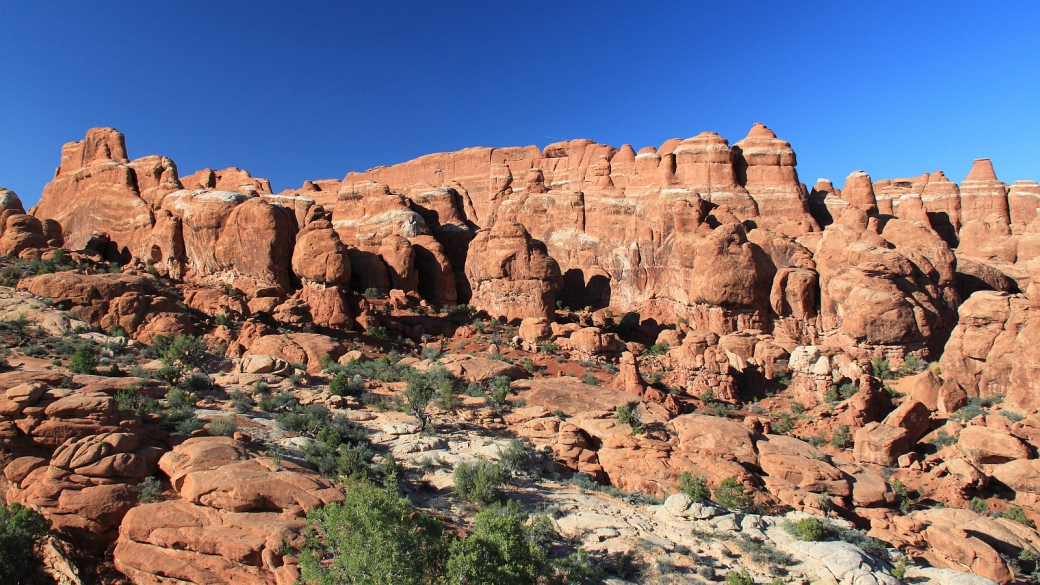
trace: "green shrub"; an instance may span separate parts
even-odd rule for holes
[[[442,372],[443,368],[431,368],[428,372],[422,373],[417,372],[409,378],[404,394],[409,411],[419,422],[420,428],[425,431],[432,431],[433,427],[430,415],[427,411],[430,402],[435,398],[442,383],[452,384],[451,380],[445,377],[446,372]]]
[[[989,506],[987,502],[977,497],[973,497],[969,503],[969,509],[979,514],[987,514]]]
[[[650,347],[643,350],[641,355],[646,356],[658,356],[667,354],[670,348],[669,344],[666,341],[661,343],[656,343]]]
[[[600,380],[591,374],[586,373],[582,375],[581,379],[583,383],[594,386],[598,386],[601,384]]]
[[[847,449],[853,442],[853,438],[850,427],[849,425],[840,425],[838,431],[831,437],[831,445],[838,449]]]
[[[796,524],[795,533],[801,540],[813,542],[822,540],[824,535],[824,527],[821,519],[813,517],[801,518]]]
[[[368,485],[359,485],[347,490],[345,501],[313,509],[308,515],[313,531],[300,556],[302,581],[322,585],[424,585],[435,582],[446,562],[447,551],[441,523],[423,512],[414,510],[409,502],[393,493]]]
[[[966,422],[975,418],[980,415],[985,413],[984,409],[1000,403],[1003,399],[1003,395],[996,395],[984,398],[976,397],[970,398],[967,404],[952,414],[950,418]]]
[[[202,391],[211,390],[214,386],[213,379],[205,373],[201,372],[195,372],[183,378],[182,386],[195,391]]]
[[[641,434],[645,432],[637,410],[630,405],[629,404],[616,406],[616,415],[619,423],[629,425],[634,434]]]
[[[511,379],[506,376],[499,376],[491,380],[485,399],[485,405],[500,414],[504,408],[511,385]]]
[[[898,368],[897,373],[898,376],[905,376],[912,373],[916,373],[922,371],[927,365],[914,355],[909,355],[904,360],[903,364]]]
[[[162,359],[169,365],[178,364],[188,368],[194,368],[199,366],[202,362],[208,349],[204,338],[200,336],[184,335],[182,334],[175,337],[169,344],[165,351]]]
[[[229,314],[223,313],[214,317],[214,324],[217,326],[221,326],[231,328],[235,325],[232,317]]]
[[[779,550],[772,543],[757,541],[745,534],[741,534],[735,543],[747,559],[759,565],[769,566],[770,573],[774,574],[785,570],[788,565],[794,564],[794,558],[790,555]]]
[[[551,342],[545,342],[540,345],[539,350],[540,353],[549,354],[554,354],[558,349],[558,344]]]
[[[585,549],[580,548],[575,552],[553,562],[552,567],[558,580],[553,582],[581,584],[600,584],[606,576],[605,572],[588,553]]]
[[[463,500],[483,506],[502,501],[504,497],[502,489],[506,482],[508,476],[500,464],[493,463],[481,457],[471,462],[464,461],[457,464],[454,471],[454,488],[456,496]]]
[[[376,326],[378,327],[373,327],[366,330],[366,335],[370,336],[382,341],[390,341],[390,336],[389,332],[386,327],[380,326]]]
[[[529,516],[520,510],[518,506],[495,506],[480,512],[476,515],[473,533],[464,539],[456,540],[450,544],[450,557],[447,563],[446,583],[463,583],[469,585],[525,585],[534,583],[542,573],[547,561],[546,551],[540,546],[530,528],[526,524]]]
[[[182,417],[178,417],[175,423],[174,428],[175,433],[181,435],[190,436],[194,431],[202,429],[204,424],[193,412]],[[167,420],[171,420],[168,416]]]
[[[233,408],[238,412],[243,413],[249,412],[253,408],[254,404],[252,398],[248,395],[239,390],[234,390],[230,395]]]
[[[380,298],[383,296],[377,287],[370,287],[365,290],[363,294],[366,298],[375,299]]]
[[[78,348],[73,355],[68,367],[69,371],[73,373],[95,375],[98,364],[98,360],[92,349],[85,345]]]
[[[524,357],[521,361],[520,365],[523,369],[529,373],[533,374],[541,372],[543,368],[539,367],[532,359],[528,357]]]
[[[139,416],[144,414],[157,412],[160,410],[158,402],[154,399],[146,396],[140,392],[136,386],[130,385],[122,390],[118,391],[115,398],[118,406],[121,410],[132,411]]]
[[[341,396],[347,395],[354,396],[360,395],[360,391],[355,393],[355,389],[351,384],[351,380],[345,372],[338,372],[329,383],[329,391],[332,395]]]
[[[40,345],[34,345],[36,344],[27,346],[22,349],[23,354],[28,357],[36,357],[38,358],[46,356],[48,353],[47,349]]]
[[[384,485],[386,487],[398,485],[403,475],[404,470],[396,460],[392,454],[387,454],[382,463],[382,470]]]
[[[142,482],[137,485],[139,492],[138,497],[138,501],[143,504],[151,503],[157,500],[162,492],[162,486],[160,481],[154,476],[149,476]]]
[[[753,508],[754,502],[753,497],[745,492],[745,487],[736,479],[732,477],[727,477],[713,491],[713,497],[714,501],[725,508],[733,510],[741,510]]]
[[[1036,528],[1035,522],[1027,517],[1022,507],[1011,507],[1000,513],[1000,517],[1009,519],[1024,525],[1030,528]]]
[[[905,578],[908,568],[907,564],[906,557],[900,557],[893,567],[891,572],[892,576],[901,581]]]
[[[291,392],[283,391],[275,395],[263,395],[258,403],[258,407],[265,412],[293,412],[300,408],[299,402]]]
[[[741,568],[740,571],[732,569],[726,574],[725,583],[728,585],[754,585],[754,580],[745,568]]]
[[[531,458],[524,444],[516,439],[510,441],[506,449],[500,450],[499,459],[500,463],[509,471],[513,473],[519,473],[525,471],[530,464]]]
[[[783,435],[790,433],[792,431],[796,421],[787,413],[780,414],[779,421],[770,424],[770,428],[774,434]]]
[[[710,490],[708,486],[706,477],[700,473],[695,476],[688,471],[684,471],[679,477],[678,482],[678,488],[679,492],[685,494],[695,503],[705,502],[711,498]]]
[[[873,376],[882,380],[895,378],[896,374],[892,370],[888,361],[879,357],[874,357],[871,361],[871,371]]]
[[[237,430],[237,424],[234,415],[222,416],[213,417],[209,422],[209,433],[214,436],[221,436],[230,437],[234,435]]]
[[[51,526],[51,522],[34,509],[22,507],[18,503],[0,507],[0,583],[29,583],[34,572],[42,563],[39,553],[39,549]]]
[[[183,375],[183,370],[178,366],[168,364],[155,371],[153,375],[156,379],[164,381],[171,385],[177,384]]]

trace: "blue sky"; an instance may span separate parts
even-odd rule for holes
[[[940,168],[959,182],[976,157],[991,157],[1001,180],[1040,179],[1040,2],[878,2],[864,3],[740,2],[631,3],[523,2],[207,2],[3,2],[0,10],[0,184],[18,192],[27,205],[34,203],[58,164],[62,143],[81,139],[90,126],[113,126],[125,133],[131,158],[160,153],[174,159],[183,175],[205,167],[239,166],[271,180],[276,191],[299,186],[305,179],[340,178],[350,171],[471,146],[545,145],[556,140],[583,137],[617,146],[629,142],[637,148],[711,129],[736,142],[759,120],[795,146],[803,183],[825,176],[840,184],[851,171],[863,168],[876,179],[915,175]]]

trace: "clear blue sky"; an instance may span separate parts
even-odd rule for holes
[[[0,14],[0,185],[16,190],[30,206],[59,163],[61,144],[82,138],[90,126],[114,126],[126,134],[130,158],[159,153],[174,159],[183,175],[205,167],[238,166],[271,180],[276,191],[299,186],[305,179],[340,178],[348,172],[470,146],[545,145],[556,140],[583,137],[617,146],[627,142],[638,148],[711,129],[736,142],[759,120],[795,146],[803,183],[825,176],[840,184],[851,171],[863,168],[876,179],[914,175],[941,168],[954,180],[962,180],[975,157],[991,157],[1001,180],[1040,179],[1040,2],[629,2],[625,3],[529,2],[210,2],[2,2]]]

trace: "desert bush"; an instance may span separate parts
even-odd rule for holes
[[[896,378],[896,373],[892,370],[888,361],[879,357],[874,357],[871,361],[871,372],[874,377],[882,380]]]
[[[645,430],[641,421],[637,410],[629,404],[616,406],[616,415],[619,423],[629,425],[634,434],[643,434]]]
[[[142,482],[137,485],[139,492],[138,497],[138,501],[143,504],[151,503],[158,499],[162,491],[162,486],[160,481],[154,476],[149,476]]]
[[[240,413],[245,413],[251,411],[254,405],[252,398],[248,395],[239,390],[234,390],[230,395],[233,408]]]
[[[977,497],[973,497],[969,503],[969,509],[979,514],[987,514],[989,506],[987,502],[982,499]]]
[[[532,359],[528,357],[524,357],[521,361],[520,365],[523,369],[529,373],[533,374],[541,372],[544,368],[539,367]]]
[[[641,355],[646,356],[658,356],[667,354],[670,348],[669,344],[665,342],[660,343],[656,343],[648,348],[644,349]]]
[[[500,464],[494,463],[482,458],[470,462],[464,461],[457,464],[454,471],[454,487],[456,496],[463,500],[483,506],[502,501],[504,497],[502,489],[508,479],[507,474]]]
[[[512,473],[519,473],[525,471],[530,464],[531,460],[530,455],[522,442],[514,439],[509,442],[508,446],[504,449],[500,449],[499,460],[501,465],[507,470]]]
[[[156,379],[164,381],[171,385],[177,384],[183,375],[183,371],[181,367],[167,364],[155,371],[152,375]]]
[[[819,518],[811,517],[799,519],[795,527],[795,533],[801,540],[813,542],[822,540],[824,533],[823,522]]]
[[[98,364],[98,360],[96,355],[92,349],[85,345],[78,348],[73,355],[68,367],[69,371],[73,373],[95,375]]]
[[[684,471],[679,477],[678,482],[678,491],[688,496],[693,502],[698,503],[706,501],[711,498],[711,493],[705,476],[701,474],[695,476],[688,471]]]
[[[853,438],[850,427],[849,425],[840,425],[838,430],[832,437],[830,442],[832,446],[838,449],[846,449],[853,444]]]
[[[51,522],[45,518],[38,512],[15,503],[8,506],[0,506],[0,583],[29,583],[33,574],[42,563],[39,550],[51,526]]]
[[[1036,528],[1035,522],[1026,516],[1022,507],[1010,507],[1000,513],[1000,517],[1009,519],[1024,525],[1030,528]]]
[[[201,372],[195,372],[184,377],[181,383],[181,386],[196,391],[202,391],[211,390],[214,386],[213,379],[205,373]]]
[[[46,356],[48,353],[47,349],[40,345],[35,344],[27,346],[22,349],[23,354],[28,357],[34,357],[38,358]]]
[[[539,545],[531,528],[527,524],[528,514],[520,510],[519,506],[496,506],[481,511],[476,515],[473,533],[466,538],[453,541],[450,546],[450,554],[446,569],[446,582],[473,585],[525,585],[536,582],[547,563],[546,551]]]
[[[139,390],[136,386],[130,385],[122,390],[118,391],[115,398],[118,406],[121,410],[132,411],[139,416],[148,413],[160,412],[158,401],[143,394]]]
[[[754,580],[745,568],[741,568],[739,571],[734,568],[729,571],[726,576],[725,581],[726,585],[754,585]]]
[[[759,542],[742,533],[736,541],[736,545],[743,553],[746,558],[759,565],[767,566],[772,574],[784,571],[787,567],[795,562],[792,556],[779,550],[769,542]]]
[[[600,380],[591,374],[586,373],[582,375],[581,379],[583,383],[594,386],[598,386],[601,384]]]
[[[754,507],[754,501],[753,497],[745,492],[745,487],[736,479],[732,477],[727,477],[713,490],[713,497],[714,501],[725,508],[733,510],[745,510]]]
[[[984,398],[978,397],[971,397],[967,404],[952,414],[951,418],[965,422],[973,419],[980,415],[985,413],[985,409],[1000,403],[1003,399],[1003,395],[995,395]]]
[[[207,350],[207,346],[204,338],[200,336],[185,335],[178,335],[170,341],[164,352],[162,358],[164,362],[171,365],[178,364],[189,369],[197,367],[201,364],[205,356]]]
[[[313,509],[308,515],[314,531],[299,557],[303,581],[327,585],[365,584],[372,585],[424,585],[435,582],[446,562],[447,553],[442,524],[434,518],[420,511],[415,511],[409,502],[393,493],[368,485],[360,485],[346,491],[345,501]]]
[[[209,422],[209,434],[216,436],[221,436],[232,437],[237,430],[237,424],[234,415],[229,415],[227,416],[221,416],[213,417]]]
[[[940,430],[932,441],[931,443],[938,449],[957,443],[957,438],[951,436],[944,430]]]

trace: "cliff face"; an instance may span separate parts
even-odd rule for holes
[[[434,305],[474,302],[478,308],[509,319],[551,314],[555,306],[613,308],[669,323],[681,318],[717,335],[753,329],[802,343],[833,342],[849,350],[938,351],[953,328],[961,298],[981,288],[1024,290],[1031,282],[1022,262],[1037,245],[1035,182],[1018,182],[1011,188],[997,180],[991,162],[980,158],[960,188],[939,172],[914,178],[874,181],[862,170],[850,174],[841,190],[822,179],[810,192],[798,179],[794,149],[758,123],[735,145],[713,132],[636,151],[630,144],[619,148],[579,139],[537,147],[479,148],[429,155],[400,164],[346,175],[343,180],[308,181],[300,188],[273,194],[269,182],[236,168],[199,171],[181,180],[171,159],[155,156],[129,161],[122,134],[107,128],[92,129],[85,140],[63,146],[61,165],[33,215],[59,221],[70,249],[106,243],[109,255],[155,266],[158,270],[190,281],[227,284],[252,297],[286,299],[322,282],[292,257],[298,238],[313,248],[311,222],[321,221],[325,241],[341,266],[333,297],[370,289],[418,294]],[[495,226],[519,226],[525,236],[507,237]]]

